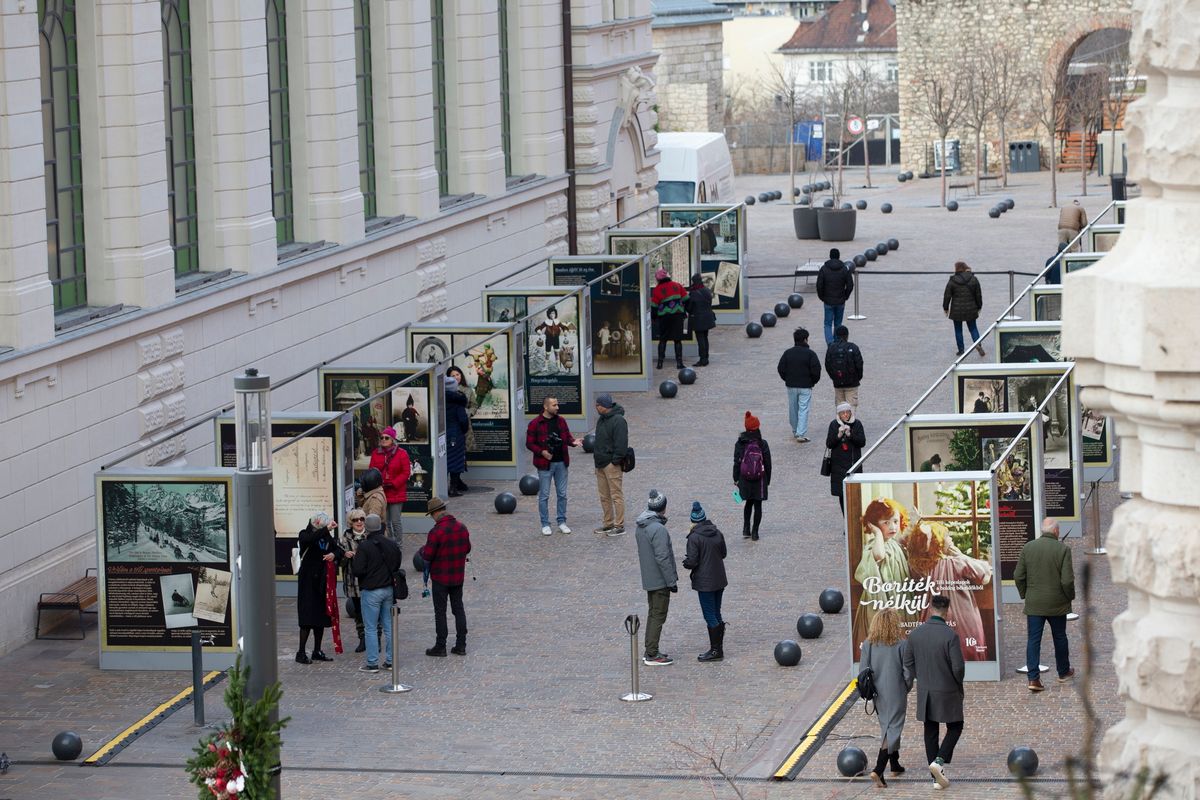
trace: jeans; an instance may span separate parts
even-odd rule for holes
[[[652,658],[660,653],[659,648],[661,632],[668,615],[671,593],[668,587],[647,592],[648,598],[648,611],[645,632],[645,658]]]
[[[387,535],[399,544],[401,539],[402,527],[402,519],[403,507],[401,503],[391,503],[387,505],[386,517]]]
[[[809,410],[812,393],[812,388],[802,388],[788,387],[788,403],[789,421],[795,436],[800,437],[806,436],[808,425]]]
[[[708,628],[717,628],[723,621],[721,615],[721,605],[723,593],[723,589],[713,591],[698,591],[698,597],[704,619]]]
[[[1028,671],[1028,679],[1032,680],[1039,677],[1041,644],[1045,624],[1049,622],[1054,648],[1057,673],[1060,677],[1066,674],[1070,669],[1068,642],[1066,631],[1066,615],[1050,616],[1028,615],[1027,620],[1027,631],[1028,635],[1026,657]]]
[[[957,320],[953,321],[957,346],[957,350],[961,352],[965,349],[963,333],[963,321]],[[977,325],[975,320],[967,320],[966,324],[971,334],[973,342],[977,342],[980,336]]]
[[[946,734],[939,746],[939,723],[926,719],[924,723],[924,738],[927,760],[930,764],[940,757],[945,764],[951,764],[954,749],[962,733],[964,725],[963,721],[945,723],[946,727]]]
[[[824,304],[824,332],[825,340],[827,345],[832,344],[835,340],[834,330],[843,324],[843,320],[845,307],[844,304],[838,305]]]
[[[568,469],[565,462],[551,462],[549,470],[538,470],[539,485],[538,506],[541,524],[544,528],[549,526],[549,513],[548,504],[552,479],[556,488],[556,507],[558,524],[565,524],[567,516]]]
[[[446,616],[446,608],[448,599],[455,619],[456,637],[455,646],[465,646],[465,640],[467,632],[465,609],[463,603],[463,585],[450,586],[431,580],[432,598],[435,615],[435,627],[436,641],[435,646],[444,647],[448,634],[448,628]]]
[[[378,632],[381,622],[384,634],[385,661],[390,661],[391,657],[393,631],[392,627],[391,606],[393,602],[393,589],[390,586],[376,589],[365,589],[361,591],[360,598],[366,648],[367,665],[379,665],[379,641]]]

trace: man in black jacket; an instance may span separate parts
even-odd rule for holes
[[[352,558],[352,572],[358,580],[360,589],[360,599],[366,645],[366,662],[359,671],[370,672],[379,672],[379,629],[382,622],[384,645],[384,668],[390,668],[393,630],[390,610],[394,600],[393,580],[401,565],[401,550],[394,541],[383,534],[381,519],[374,513],[366,517],[365,525],[367,536],[359,545]]]
[[[623,466],[628,448],[628,425],[624,417],[624,409],[607,393],[601,393],[595,397],[595,405],[599,418],[596,428],[593,454],[603,518],[602,525],[594,531],[597,535],[619,536],[624,534]]]
[[[783,352],[777,367],[778,373],[787,386],[789,421],[794,433],[795,440],[800,443],[808,442],[807,432],[809,411],[813,386],[820,380],[821,372],[820,360],[808,345],[809,332],[803,328],[797,328],[794,333],[794,346]]]
[[[819,269],[816,282],[816,290],[818,297],[824,304],[824,335],[827,346],[834,342],[834,329],[842,324],[845,304],[852,294],[854,287],[853,277],[841,259],[838,248],[831,248],[830,257]]]
[[[843,402],[850,404],[856,417],[858,413],[859,399],[859,388],[863,374],[863,360],[861,351],[857,345],[848,341],[848,328],[840,324],[836,329],[836,340],[827,347],[825,358],[825,371],[830,377],[835,389],[835,408]]]

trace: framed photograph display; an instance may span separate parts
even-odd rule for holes
[[[312,515],[319,510],[329,513],[343,526],[346,520],[345,495],[348,477],[343,474],[345,451],[342,439],[344,428],[337,413],[312,412],[272,414],[271,445],[273,449],[321,422],[332,422],[272,456],[275,541],[275,572],[277,580],[295,584],[290,562],[291,547],[295,546],[299,532],[307,526]],[[236,467],[236,430],[233,414],[225,414],[214,420],[215,460],[219,467]]]
[[[589,328],[592,351],[592,379],[605,382],[603,387],[621,390],[648,389],[649,368],[646,326],[647,293],[640,259],[630,263],[628,258],[620,256],[574,256],[549,259],[550,282],[557,286],[577,286],[595,281],[586,292],[589,307],[585,314]]]
[[[691,275],[701,271],[696,244],[698,237],[697,231],[674,228],[658,228],[645,230],[613,229],[605,232],[606,248],[609,254],[629,257],[644,255],[643,263],[648,309],[650,308],[649,297],[656,283],[654,276],[659,269],[665,269],[671,278],[686,288],[690,282]],[[686,321],[683,342],[694,342],[694,337]],[[651,339],[657,341],[657,322],[651,313]]]
[[[664,228],[697,228],[701,278],[714,294],[714,309],[719,323],[740,324],[744,322],[746,305],[744,271],[745,260],[744,236],[745,214],[742,205],[704,204],[692,205],[673,204],[659,206],[659,224]]]
[[[1065,253],[1062,256],[1062,274],[1067,274],[1088,268],[1097,262],[1107,254],[1105,253],[1089,252]]]
[[[883,609],[895,609],[905,636],[931,616],[930,598],[939,593],[950,597],[951,605],[945,621],[957,632],[966,667],[966,680],[999,680],[1002,647],[997,552],[992,539],[996,527],[995,481],[990,471],[854,474],[844,484],[851,648],[851,675],[858,675],[861,648],[874,615]]]
[[[1001,458],[1029,420],[1028,414],[947,415],[914,415],[903,423],[908,471],[925,473],[990,470]],[[1013,580],[1013,574],[1023,545],[1036,537],[1043,517],[1043,478],[1040,422],[1022,436],[1014,451],[1004,458],[995,471],[995,493],[990,499],[998,511],[994,530],[996,555],[1004,602],[1019,601]]]
[[[1034,322],[1054,322],[1061,321],[1062,299],[1062,285],[1038,285],[1030,289],[1031,317]]]
[[[407,329],[407,346],[413,360],[419,363],[450,361],[447,370],[455,367],[462,372],[466,385],[462,388],[467,397],[471,428],[467,436],[467,465],[484,477],[503,477],[516,476],[518,445],[515,419],[523,403],[523,362],[514,357],[514,344],[520,347],[522,338],[504,324],[478,323],[422,323]]]
[[[1061,323],[1014,323],[1001,322],[996,329],[997,342],[995,349],[1002,363],[1059,362],[1066,360],[1061,351]],[[1112,422],[1080,404],[1080,416],[1083,421],[1083,442],[1080,450],[1083,464],[1083,481],[1115,481],[1114,471],[1110,469],[1113,463],[1113,446],[1115,439]]]
[[[191,632],[196,629],[213,637],[213,645],[204,647],[205,668],[222,668],[233,664],[238,636],[235,587],[232,580],[235,560],[234,469],[112,470],[96,474],[100,666],[107,669],[184,669],[191,665]]]
[[[523,363],[525,380],[521,413],[528,417],[540,414],[545,397],[557,397],[563,418],[587,421],[589,417],[589,355],[592,351],[586,312],[582,304],[579,290],[550,286],[523,286],[514,288],[484,290],[481,295],[485,320],[491,322],[511,321],[532,315],[525,324],[524,353],[517,354]]]
[[[1124,227],[1122,224],[1093,224],[1089,229],[1086,240],[1089,244],[1091,251],[1097,253],[1107,253],[1113,249]]]
[[[343,443],[352,451],[351,469],[347,473],[352,498],[354,485],[369,467],[371,455],[378,446],[380,433],[388,426],[395,428],[397,446],[403,448],[409,457],[411,468],[403,510],[405,515],[424,520],[428,499],[441,489],[441,472],[436,464],[434,434],[439,428],[438,406],[436,392],[431,393],[431,373],[426,370],[428,365],[406,363],[386,365],[338,365],[318,368],[319,401],[321,410],[346,414],[353,421],[351,441]],[[371,396],[375,398],[365,405],[358,405]],[[409,378],[413,379],[402,386],[398,385]]]
[[[965,364],[956,367],[953,374],[954,408],[961,414],[1027,413],[1037,406],[1066,371],[1073,372],[1044,410],[1042,417],[1043,502],[1045,514],[1059,519],[1064,536],[1080,533],[1081,527],[1080,488],[1082,479],[1080,433],[1080,413],[1072,366],[1068,363],[1052,364],[1013,364],[1009,365]]]

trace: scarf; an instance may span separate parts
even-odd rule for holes
[[[839,416],[838,421],[839,425],[838,430],[839,437],[848,438],[850,434],[850,426],[855,422],[855,418],[852,411],[848,421],[842,422]]]
[[[340,632],[340,609],[337,597],[337,579],[336,572],[337,568],[334,561],[323,562],[325,570],[325,602],[326,610],[331,620],[335,654],[343,654],[343,647]]]

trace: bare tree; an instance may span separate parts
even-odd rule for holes
[[[863,149],[866,187],[872,187],[868,145],[869,121],[871,113],[877,113],[890,107],[889,103],[895,87],[881,78],[876,68],[863,53],[846,59],[845,68],[846,78],[851,85],[851,104],[866,126],[859,139]]]
[[[763,89],[788,121],[788,168],[790,179],[790,184],[788,196],[793,205],[796,201],[796,173],[795,132],[797,123],[803,118],[810,98],[800,83],[798,69],[794,60],[789,60],[782,65],[773,60],[768,62],[769,70],[763,78]]]
[[[1007,125],[1019,112],[1023,103],[1027,77],[1021,67],[1017,52],[1007,43],[999,42],[992,45],[981,60],[989,80],[991,95],[992,112],[998,126],[1002,186],[1008,187],[1008,152]]]
[[[1127,42],[1122,46],[1114,47],[1108,51],[1104,60],[1108,81],[1108,88],[1104,100],[1104,109],[1105,123],[1109,126],[1110,134],[1111,172],[1117,171],[1116,144],[1116,133],[1119,122],[1123,128],[1124,111],[1130,95],[1137,91],[1137,81]]]
[[[974,179],[975,193],[979,194],[981,187],[982,138],[987,125],[994,112],[993,86],[991,77],[984,67],[982,55],[978,47],[972,46],[960,56],[960,62],[966,66],[967,71],[964,84],[965,101],[962,119],[965,126],[974,133]],[[986,164],[982,168],[986,172]]]
[[[959,122],[965,107],[965,91],[962,82],[957,74],[939,74],[929,70],[923,77],[912,80],[918,89],[919,101],[914,109],[918,115],[931,123],[938,133],[942,151],[940,175],[941,181],[941,205],[946,206],[946,169],[949,155],[946,150],[946,140],[950,130]]]
[[[1092,161],[1088,156],[1088,142],[1094,141],[1103,123],[1103,115],[1108,87],[1108,74],[1104,67],[1093,67],[1076,76],[1070,76],[1067,80],[1067,112],[1070,122],[1078,125],[1079,137],[1079,167],[1081,183],[1081,195],[1087,196],[1087,174],[1092,165]]]
[[[848,118],[853,111],[857,94],[855,81],[852,72],[850,58],[833,67],[833,74],[821,85],[823,97],[822,104],[825,113],[838,116],[838,158],[836,170],[836,179],[832,181],[835,207],[844,193],[844,167],[847,154],[846,141],[846,125]],[[825,139],[827,146],[830,140],[828,125],[826,124]],[[824,163],[828,169],[829,164],[827,156]]]
[[[1030,86],[1032,94],[1030,98],[1030,110],[1047,133],[1049,140],[1049,162],[1051,177],[1051,207],[1057,207],[1057,161],[1058,133],[1065,125],[1068,104],[1066,94],[1066,66],[1049,66],[1034,72],[1031,77]]]

